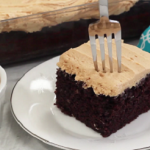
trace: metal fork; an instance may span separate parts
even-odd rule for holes
[[[89,25],[89,35],[91,47],[93,58],[94,66],[96,71],[98,71],[97,56],[96,45],[96,41],[95,36],[98,35],[99,42],[100,46],[101,55],[102,65],[103,72],[106,72],[105,63],[105,52],[104,39],[104,35],[108,36],[107,37],[108,52],[109,56],[110,71],[112,74],[113,70],[113,66],[112,51],[112,35],[114,32],[116,47],[117,53],[118,71],[120,74],[121,70],[121,33],[121,27],[119,21],[109,20],[108,7],[108,0],[99,0],[99,7],[100,15],[100,19],[98,22]]]

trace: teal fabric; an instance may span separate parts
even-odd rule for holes
[[[138,47],[145,51],[149,52],[150,54],[150,25],[142,34],[139,42]]]

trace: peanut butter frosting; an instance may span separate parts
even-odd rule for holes
[[[69,74],[74,75],[75,73],[75,80],[84,82],[83,88],[87,88],[92,87],[96,95],[100,95],[100,94],[113,97],[113,96],[117,96],[121,94],[127,89],[137,85],[140,81],[146,77],[146,75],[150,73],[150,54],[138,48],[138,47],[127,44],[122,43],[122,69],[121,73],[118,73],[117,68],[116,47],[114,42],[114,40],[112,45],[113,53],[113,66],[114,70],[113,73],[110,73],[109,60],[107,47],[106,40],[105,43],[105,51],[106,69],[106,73],[103,73],[100,53],[99,42],[97,41],[96,40],[97,44],[98,64],[99,68],[99,72],[95,71],[93,63],[92,54],[90,44],[89,42],[78,47],[70,50],[61,55],[59,62],[57,64],[60,68]]]
[[[43,27],[47,26],[49,27],[65,22],[73,21],[77,21],[81,19],[99,18],[99,12],[97,0],[0,0],[0,20],[3,20],[10,19],[24,16],[33,15],[35,16],[30,16],[26,18],[21,18],[13,20],[1,22],[0,28],[0,32],[20,31],[31,32],[40,31]],[[121,2],[119,1],[121,0],[109,0],[109,14],[112,15],[117,15],[130,10],[130,8],[139,0],[125,0]],[[91,3],[91,5],[78,6],[78,5],[88,4]],[[73,7],[65,10],[60,10],[68,7]],[[50,12],[48,13],[43,13],[44,12]],[[74,7],[72,6],[77,6],[79,7]],[[55,11],[55,10],[59,10],[60,11]],[[38,15],[34,15],[35,14],[40,14]]]

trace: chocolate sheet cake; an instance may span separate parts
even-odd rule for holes
[[[107,50],[106,53],[106,73],[102,73],[102,69],[98,72],[94,70],[90,44],[86,43],[77,48],[70,50],[61,55],[60,60],[57,64],[59,68],[57,71],[56,94],[56,104],[59,109],[64,113],[75,118],[102,135],[103,137],[107,137],[135,119],[141,114],[148,111],[150,108],[150,91],[149,93],[150,85],[150,54],[134,46],[122,43],[122,48],[123,52],[122,57],[122,72],[120,73],[117,72],[117,61],[115,49],[115,45],[113,42],[113,58],[114,72],[110,74],[109,65],[109,61]],[[97,50],[98,58],[98,62],[99,68],[103,68],[102,67],[100,56],[100,51],[98,46]],[[106,48],[107,46],[106,42],[105,44]]]
[[[0,0],[0,64],[6,64],[31,59],[44,56],[52,56],[57,55],[62,53],[70,48],[76,47],[89,40],[88,32],[88,28],[89,24],[95,22],[99,17],[98,0],[50,0],[52,1],[44,0]],[[150,23],[150,8],[150,1],[134,0],[109,0],[109,13],[111,19],[120,21],[122,28],[123,34],[123,38],[127,38],[132,37],[139,36]]]

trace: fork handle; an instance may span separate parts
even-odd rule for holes
[[[109,18],[108,5],[108,0],[99,0],[99,5],[100,17],[106,16],[105,17]]]

